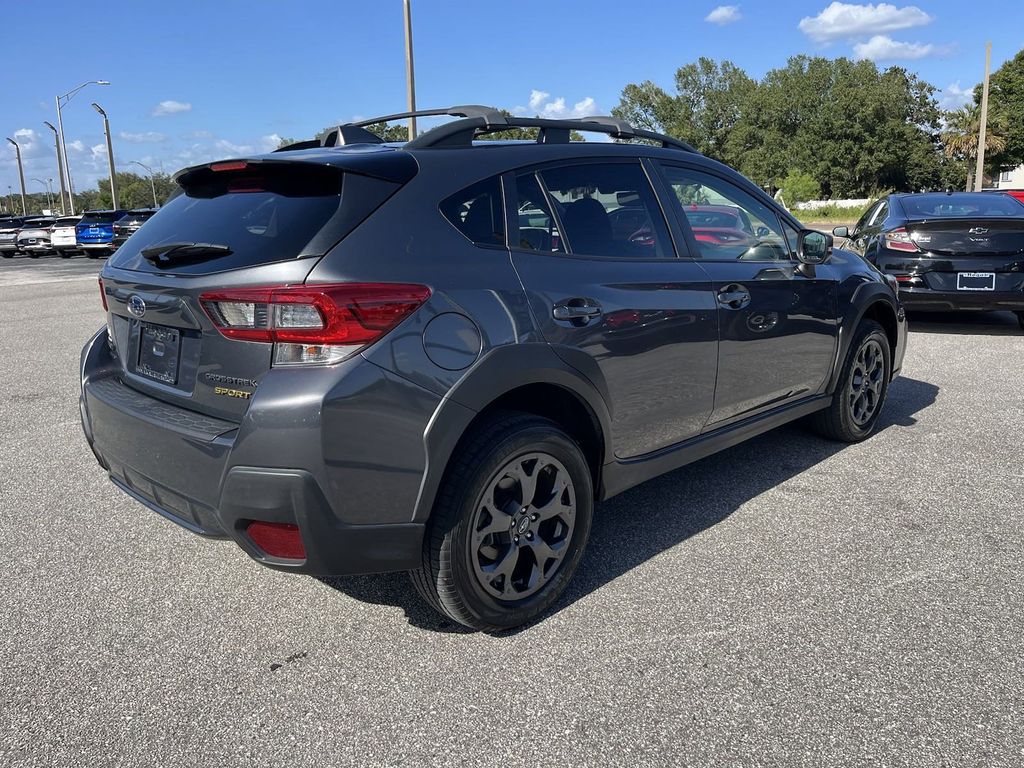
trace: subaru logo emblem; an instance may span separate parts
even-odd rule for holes
[[[974,227],[969,230],[969,234],[984,235],[989,231],[988,228],[980,227]]]
[[[129,312],[136,317],[140,318],[145,315],[147,307],[143,299],[137,295],[132,295],[129,299],[127,306]]]

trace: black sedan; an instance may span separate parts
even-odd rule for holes
[[[893,194],[874,203],[864,214],[851,232],[845,227],[834,228],[834,236],[848,239],[845,247],[857,252],[899,282],[901,299],[908,309],[947,310],[1013,310],[1024,329],[1024,204],[1008,195],[973,193],[923,193],[919,194]]]

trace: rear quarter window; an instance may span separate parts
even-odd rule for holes
[[[441,213],[455,229],[474,244],[490,246],[505,246],[505,218],[500,183],[498,177],[493,177],[472,185],[445,199],[440,206]]]

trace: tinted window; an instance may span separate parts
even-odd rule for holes
[[[654,258],[674,255],[667,228],[645,173],[639,164],[629,163],[571,165],[542,171],[540,176],[554,204],[556,218],[560,222],[562,238],[568,251],[575,254],[619,258]]]
[[[505,245],[504,215],[500,183],[496,176],[473,185],[451,196],[442,202],[440,208],[443,215],[458,231],[473,243],[483,245]]]
[[[129,268],[129,263],[142,264],[138,256],[143,249],[167,243],[193,242],[227,245],[232,254],[196,266],[193,271],[209,271],[281,261],[299,256],[340,210],[342,195],[342,174],[336,169],[317,166],[303,169],[288,165],[238,173],[197,171],[184,180],[184,192],[166,204],[131,238],[129,246],[119,250],[113,258],[116,266]]]
[[[518,175],[516,182],[517,192],[516,206],[518,222],[518,248],[550,252],[564,252],[561,238],[547,200],[534,173]]]
[[[123,211],[115,212],[86,212],[78,223],[85,224],[112,223],[123,215]]]
[[[780,220],[773,209],[733,184],[717,177],[693,170],[668,165],[665,169],[666,180],[673,192],[681,213],[689,225],[702,258],[712,260],[789,260],[790,248],[783,234]]]
[[[889,210],[888,201],[882,200],[873,214],[869,223],[869,226],[880,226],[885,219],[887,218]]]
[[[900,201],[909,218],[935,218],[1021,216],[1022,212],[1020,204],[1010,197],[997,194],[935,194],[904,197]]]

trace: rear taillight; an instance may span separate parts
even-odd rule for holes
[[[98,278],[99,288],[103,310],[106,312],[108,311],[108,306],[105,289],[102,277]]]
[[[905,252],[920,252],[919,248],[905,228],[899,228],[883,234],[885,246],[890,249]]]
[[[305,285],[231,290],[207,293],[200,296],[203,308],[221,334],[229,339],[274,343],[273,365],[319,365],[336,363],[379,339],[416,310],[430,295],[430,289],[423,285],[380,283],[348,283],[327,285]]]

